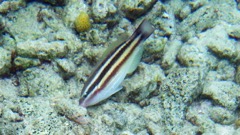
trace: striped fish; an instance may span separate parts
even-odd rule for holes
[[[147,20],[143,20],[142,22],[132,35],[132,36],[122,43],[117,46],[109,52],[106,56],[100,63],[85,84],[81,93],[81,97],[79,101],[79,104],[84,107],[88,107],[89,106],[94,105],[107,98],[122,89],[121,84],[127,74],[132,73],[137,67],[140,61],[143,51],[143,47],[142,43],[153,33],[154,29],[150,23]]]

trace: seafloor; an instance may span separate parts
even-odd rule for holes
[[[240,4],[238,0],[130,0],[0,0],[0,135],[240,135],[240,26]],[[99,104],[86,109],[79,106],[78,102],[83,85],[101,57],[105,49],[118,39],[119,35],[124,34],[130,35],[144,18],[154,25],[155,31],[144,43],[144,52],[141,62],[136,71],[124,80],[122,90]],[[74,23],[80,12],[89,15],[91,26],[89,30],[77,30]]]

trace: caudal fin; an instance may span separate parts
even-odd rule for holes
[[[151,23],[149,22],[148,22],[145,18],[136,30],[137,34],[142,34],[143,38],[143,39],[147,39],[153,32],[155,30]]]

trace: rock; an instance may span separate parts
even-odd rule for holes
[[[91,44],[95,45],[94,46],[102,44],[105,44],[106,42],[107,37],[108,35],[108,31],[100,30],[99,29],[101,29],[100,27],[101,27],[103,26],[99,26],[99,27],[100,28],[98,29],[93,29],[89,31],[90,35],[91,35],[90,40],[91,40]],[[106,27],[105,25],[105,27],[104,30]]]
[[[191,9],[189,5],[187,5],[183,7],[180,12],[179,16],[181,19],[185,19],[191,12]]]
[[[216,1],[216,3],[209,3],[209,1],[203,0],[196,0],[198,1],[189,2],[192,10],[193,12],[183,20],[180,24],[178,28],[178,32],[182,35],[185,40],[187,40],[192,37],[196,34],[203,32],[214,27],[222,21],[226,22],[232,25],[233,24],[237,24],[240,20],[239,15],[240,15],[239,11],[235,8],[231,8],[235,5],[228,4],[227,2],[220,2]],[[221,34],[221,32],[215,32],[214,34]],[[220,15],[216,14],[216,10]],[[191,33],[192,36],[187,36]],[[207,36],[210,38],[211,37],[212,38],[212,33],[211,36]],[[232,0],[231,3],[235,3]],[[217,42],[222,42],[220,41],[214,41]],[[214,40],[216,40],[215,39],[211,39]],[[217,4],[218,6],[215,5]]]
[[[161,37],[172,37],[170,36],[176,34],[176,25],[175,16],[172,10],[172,7],[170,6],[165,5],[160,2],[157,2],[153,7],[150,12],[148,16],[147,14],[147,19],[151,20],[151,22],[154,26],[156,28],[154,32],[154,35],[157,35]],[[155,16],[160,16],[157,18],[155,18]],[[174,2],[176,2],[175,0]]]
[[[208,0],[197,0],[189,2],[189,6],[190,5],[192,10],[195,10],[203,6],[208,4]]]
[[[236,39],[240,39],[240,25],[238,24],[236,25],[230,25],[232,26],[228,27],[227,32],[229,36]]]
[[[240,100],[239,102],[240,94],[240,87],[236,84],[234,82],[228,81],[210,81],[212,82],[207,82],[204,86],[202,95],[210,98],[217,104],[227,108],[228,109],[234,111],[239,106]]]
[[[165,132],[164,132],[163,126],[157,124],[159,123],[157,123],[153,122],[149,121],[148,123],[147,121],[147,126],[148,132],[149,134],[149,132],[155,135],[162,135],[167,133]]]
[[[162,58],[162,61],[161,66],[166,69],[169,69],[176,63],[177,55],[181,47],[182,43],[182,42],[178,40],[173,40],[175,41],[171,41],[168,46],[165,46],[164,50],[164,54]]]
[[[201,72],[202,71],[197,68],[175,68],[177,69],[172,69],[169,73],[166,79],[165,79],[160,87],[159,92],[160,93],[158,97],[158,98],[163,101],[160,103],[163,109],[163,113],[162,117],[164,124],[169,132],[180,132],[178,128],[175,128],[180,126],[180,127],[184,125],[183,119],[185,119],[184,113],[185,111],[192,102],[201,94],[202,90],[201,88],[203,76]]]
[[[134,104],[118,103],[116,103],[109,101],[108,102],[97,107],[88,108],[88,114],[92,114],[91,117],[91,125],[96,128],[92,129],[91,128],[91,132],[102,134],[101,133],[107,134],[109,133],[111,134],[115,132],[118,132],[119,134],[124,131],[129,131],[135,134],[137,134],[140,132],[144,131],[146,128],[146,123],[143,117],[142,116],[142,110],[138,105]],[[111,126],[108,125],[112,122]]]
[[[237,84],[238,83],[240,86],[240,66],[238,66],[237,69],[235,76],[235,80]]]
[[[60,74],[64,79],[68,79],[74,75],[76,71],[76,66],[71,60],[65,59],[57,59],[55,60],[58,68],[58,71]]]
[[[237,128],[233,134],[234,135],[240,135],[240,128],[238,128],[238,130]],[[239,3],[238,9],[240,9],[240,5]]]
[[[132,1],[126,0],[122,0],[119,2],[119,6],[121,10],[125,15],[126,17],[130,19],[134,19],[138,18],[149,10],[157,1],[158,0],[149,0],[145,1],[137,0]]]
[[[136,73],[130,78],[125,79],[124,83],[123,81],[123,86],[124,86],[126,90],[125,97],[134,102],[139,102],[145,99],[150,96],[151,96],[151,93],[157,89],[158,85],[158,83],[161,83],[165,78],[165,76],[163,72],[160,67],[161,66],[155,65],[149,65],[142,63],[141,62],[139,66],[138,70],[139,69],[138,73]]]
[[[216,130],[215,130],[214,134],[219,135],[237,135],[233,133],[235,133],[235,130],[233,126],[229,126],[218,124],[216,124],[215,127]]]
[[[25,69],[33,66],[37,66],[41,64],[40,60],[38,59],[27,58],[21,57],[17,57],[15,58],[13,64],[14,62],[14,67],[15,65],[17,69]]]
[[[80,12],[87,12],[89,9],[87,3],[84,1],[80,0],[74,1],[76,0],[72,0],[68,1],[68,2],[66,6],[64,6],[64,13],[62,17],[64,20],[64,22],[66,25],[71,27],[74,28],[74,22],[77,17],[78,16]]]
[[[3,104],[0,104],[0,114],[2,117],[3,111]],[[2,102],[2,101],[1,100],[1,102]]]
[[[4,29],[5,27],[5,25],[3,19],[2,15],[1,17],[0,15],[0,35]],[[3,35],[1,35],[1,36],[2,36]]]
[[[206,31],[201,33],[196,36],[198,37],[191,38],[188,40],[188,44],[193,44],[198,46],[207,47],[207,53],[213,55],[214,55],[222,59],[226,58],[236,62],[239,60],[237,51],[239,50],[235,39],[229,38],[228,32],[229,27],[231,27],[232,26],[224,22],[220,22],[219,25],[217,25],[211,29],[206,30]]]
[[[119,134],[121,135],[135,135],[129,131],[124,131]]]
[[[215,123],[210,119],[209,114],[210,109],[211,111],[212,106],[211,102],[207,101],[201,101],[197,103],[193,103],[187,110],[186,116],[186,120],[187,120],[193,124],[193,125],[198,126],[199,131],[197,132],[204,133],[211,133],[215,131]]]
[[[17,112],[13,112],[15,111],[8,108],[5,108],[3,112],[2,117],[3,119],[9,122],[19,122],[23,121],[23,119]]]
[[[7,15],[11,16],[15,16],[15,18],[13,22],[10,18],[6,18],[6,27],[9,29],[6,29],[7,33],[13,37],[15,42],[24,42],[28,40],[35,40],[46,36],[47,34],[45,33],[49,33],[49,30],[45,29],[46,27],[47,26],[43,23],[38,23],[39,17],[43,17],[39,14],[39,8],[44,8],[43,5],[39,4],[35,3],[37,2],[32,2],[31,4],[30,2],[26,8],[22,8],[17,12],[11,12]],[[24,0],[19,0],[22,1],[26,1]],[[44,29],[42,28],[45,27]]]
[[[240,53],[237,53],[237,54],[236,58],[232,59],[232,61],[238,65],[240,65],[237,63],[240,63]],[[236,45],[236,52],[240,52],[240,42],[236,42],[235,47]]]
[[[31,41],[21,42],[17,44],[16,50],[18,55],[23,57],[36,58],[47,60],[49,60],[53,59],[57,57],[61,57],[66,56],[68,51],[67,47],[65,43],[61,41],[54,41],[49,43],[45,40],[37,40],[35,41]]]
[[[224,80],[233,81],[234,79],[235,73],[236,73],[233,63],[232,65],[229,61],[225,60],[221,60],[218,64],[216,70],[218,74],[218,79],[220,80]]]
[[[26,6],[26,1],[24,0],[17,0],[13,1],[0,1],[0,13],[7,13],[11,11],[15,11],[21,8]]]
[[[237,5],[237,9],[240,9],[240,1],[238,0],[236,0]]]
[[[113,44],[114,41],[119,42],[122,40],[124,41],[127,38],[132,34],[137,26],[137,24],[135,28],[133,25],[128,19],[124,18],[121,20],[120,21],[117,26],[112,29],[111,37],[113,38],[110,39],[110,43],[107,44],[110,44],[108,45]],[[125,36],[126,38],[123,37]]]
[[[161,63],[160,60],[162,57],[163,52],[166,45],[167,39],[166,37],[154,36],[155,35],[151,36],[143,43],[144,48],[144,52],[142,57],[142,61],[146,63]]]
[[[0,79],[0,107],[2,102],[3,103],[9,101],[5,99],[16,99],[17,95],[18,86],[17,88],[14,84],[14,79],[16,78],[10,78],[12,79],[3,78],[5,79]]]
[[[224,25],[219,25],[208,31],[204,34],[201,36],[206,36],[207,40],[206,40],[205,44],[212,52],[221,57],[234,58],[235,58],[237,54],[235,45],[234,44],[235,41],[234,40],[230,40],[226,31]],[[209,35],[212,35],[210,39]]]
[[[67,0],[43,0],[41,1],[46,2],[56,6],[62,6],[66,4],[67,2]]]
[[[113,4],[115,4],[113,1],[109,0],[97,0],[99,1],[93,2],[92,9],[91,7],[93,17],[92,17],[94,21],[99,22],[104,22],[108,24],[108,26],[112,27],[113,26],[119,21],[121,17],[117,13],[117,7]]]
[[[53,106],[56,112],[62,115],[63,115],[70,120],[77,123],[78,124],[87,124],[89,121],[87,117],[87,112],[86,108],[82,107],[77,104],[75,104],[71,102],[70,101],[70,100],[59,98],[60,99],[55,100],[54,102],[54,106]]]
[[[145,51],[144,55],[147,55],[147,54],[145,53],[149,53],[148,55],[150,55],[150,54],[154,55],[152,54],[158,55],[156,54],[160,55],[162,54],[161,52],[163,51],[166,44],[167,40],[166,38],[156,37],[152,38],[152,36],[148,38],[144,43]]]
[[[210,51],[211,51],[215,54],[220,57],[234,59],[237,55],[237,53],[235,45],[235,40],[231,39],[229,39],[229,36],[227,32],[228,27],[230,27],[229,25],[223,22],[211,29],[198,35],[199,38],[199,42],[201,42],[201,44],[208,47]],[[211,37],[209,36],[210,34],[211,36]]]
[[[202,92],[201,87],[200,88],[202,82],[201,82],[203,78],[202,74],[200,70],[196,68],[178,68],[176,69],[172,69],[169,73],[167,77],[163,82],[160,88],[160,96],[163,100],[164,108],[171,108],[170,104],[174,104],[173,102],[171,103],[170,101],[174,99],[175,104],[186,104],[192,103],[193,100],[198,97],[201,92]]]
[[[216,65],[215,70],[212,70],[208,72],[206,77],[205,80],[209,82],[210,81],[222,81],[220,80],[228,81],[232,81],[234,80],[235,72],[236,72],[233,63],[232,65],[229,61],[225,60],[221,60],[220,62],[219,60],[217,67]]]
[[[236,120],[234,124],[237,129],[240,129],[240,118],[236,119]],[[239,133],[240,133],[240,132],[239,131]]]
[[[233,112],[226,109],[227,108],[219,107],[213,107],[210,111],[210,117],[214,122],[219,123],[225,125],[229,125],[234,123],[236,118]]]
[[[44,66],[46,67],[41,69],[36,67],[26,69],[26,70],[19,74],[19,80],[20,84],[19,95],[22,96],[31,96],[29,97],[40,95],[49,96],[57,92],[63,92],[67,90],[64,82],[62,78],[55,72],[51,69],[51,66]]]
[[[214,10],[212,6],[208,5],[204,5],[206,6],[201,7],[191,14],[181,22],[178,28],[178,34],[179,32],[186,41],[187,39],[188,41],[189,37],[193,37],[196,33],[198,33],[203,30],[206,29],[210,28],[214,26],[215,26],[217,19],[215,18],[217,18],[213,10]],[[207,12],[209,14],[204,14]],[[192,35],[189,35],[190,34]]]
[[[94,2],[92,6],[93,18],[94,20],[99,21],[100,21],[106,18],[108,13],[108,5],[112,5],[112,4],[109,0],[107,1],[103,1],[99,0],[99,1]]]
[[[143,115],[144,117],[148,122],[159,123],[161,122],[162,115],[164,115],[163,112],[162,108],[161,108],[157,105],[150,105],[143,108]]]
[[[203,67],[212,68],[216,67],[217,63],[217,59],[211,55],[210,55],[205,46],[197,45],[185,45],[183,46],[182,46],[179,52],[177,58],[178,56],[179,61],[185,66],[190,67]]]
[[[4,74],[8,73],[11,66],[11,53],[10,52],[6,50],[1,47],[0,48],[0,76]]]

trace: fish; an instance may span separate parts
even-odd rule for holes
[[[106,99],[117,92],[122,89],[121,83],[122,83],[127,74],[130,74],[134,72],[140,62],[144,48],[142,43],[153,33],[154,29],[151,23],[144,19],[138,27],[131,36],[124,41],[112,49],[102,60],[97,67],[92,73],[86,82],[81,92],[81,96],[79,100],[80,106],[85,107],[93,106]]]

